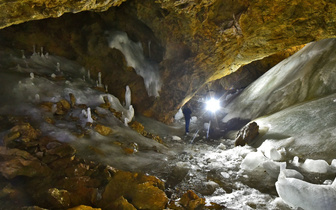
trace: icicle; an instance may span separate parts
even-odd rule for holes
[[[88,80],[92,79],[90,77],[90,70],[88,70],[88,74],[87,77],[88,75]]]
[[[128,85],[126,86],[125,99],[126,104],[125,108],[128,109],[131,104],[131,91]]]
[[[83,77],[83,81],[86,81],[85,76],[84,74]]]
[[[33,79],[34,79],[34,73],[32,71],[30,74],[30,78]]]
[[[57,64],[57,71],[60,72],[61,71],[60,67],[60,63],[58,61]]]
[[[22,59],[26,59],[24,52],[24,50],[21,50],[22,54]]]
[[[108,85],[105,85],[105,92],[108,92]]]
[[[46,57],[48,60],[49,56],[49,54],[48,51],[45,55],[45,59]]]
[[[91,109],[89,108],[87,108],[87,122],[93,123],[93,120],[91,116]]]

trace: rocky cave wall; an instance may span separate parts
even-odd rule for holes
[[[100,71],[105,75],[103,83],[109,85],[109,91],[122,99],[126,85],[130,85],[133,94],[132,101],[137,111],[165,122],[169,122],[179,107],[196,93],[204,84],[231,74],[237,71],[240,67],[278,52],[313,41],[334,37],[336,33],[336,2],[327,0],[318,1],[312,0],[277,0],[273,1],[261,0],[167,0],[91,1],[59,1],[36,1],[26,2],[19,1],[3,2],[1,6],[3,11],[0,27],[5,29],[0,31],[2,46],[12,47],[20,49],[32,49],[32,45],[44,46],[51,53],[64,56],[78,61],[87,68],[95,75]],[[127,67],[125,59],[119,51],[107,47],[104,32],[110,29],[126,31],[133,41],[141,42],[144,48],[144,53],[148,56],[149,50],[146,46],[151,40],[151,55],[155,55],[152,59],[159,63],[159,69],[162,79],[162,89],[158,98],[147,97],[142,78],[135,74],[134,69]],[[56,19],[50,19],[30,22],[10,27],[6,26],[27,21],[51,17],[58,17],[67,12],[78,12],[84,10],[90,10],[95,11],[76,14],[68,14]],[[107,12],[96,13],[107,9]],[[260,69],[258,65],[252,68]]]

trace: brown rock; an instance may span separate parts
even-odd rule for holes
[[[13,24],[17,24],[25,22],[31,20],[35,20],[52,17],[58,17],[65,13],[69,12],[73,12],[75,13],[88,10],[103,11],[107,10],[110,6],[120,6],[125,0],[109,0],[101,2],[97,2],[96,0],[74,1],[45,1],[41,0],[25,1],[27,0],[21,1],[15,0],[7,4],[0,4],[0,10],[4,11],[1,15],[0,29],[9,26]]]
[[[101,181],[96,179],[92,179],[91,177],[87,176],[81,176],[77,177],[66,177],[63,179],[57,182],[56,186],[60,188],[60,189],[64,189],[68,191],[71,202],[71,205],[91,205],[96,202],[96,198],[98,191],[98,187],[100,187]]]
[[[66,209],[69,210],[101,210],[101,208],[94,208],[89,206],[81,205],[79,206],[77,206],[72,208]]]
[[[167,197],[161,188],[163,187],[164,183],[155,177],[143,175],[143,174],[120,171],[117,171],[114,175],[111,180],[106,187],[104,192],[99,206],[104,208],[110,205],[115,201],[122,196],[130,201],[132,205],[138,209],[164,209],[168,201]]]
[[[76,103],[76,99],[74,95],[71,93],[69,93],[70,100],[71,104],[71,107],[75,107]]]
[[[259,127],[256,122],[250,122],[241,129],[237,134],[235,141],[235,146],[243,146],[246,144],[250,143],[253,139],[257,137],[259,133]]]
[[[99,124],[97,124],[94,128],[95,131],[104,136],[106,136],[112,133],[112,129],[109,127]]]
[[[182,196],[180,202],[180,204],[186,208],[187,209],[194,209],[202,207],[205,205],[205,199],[203,198],[198,197],[193,191],[189,190],[184,194]]]
[[[56,109],[55,114],[59,115],[63,115],[67,113],[70,109],[71,107],[69,102],[64,99],[60,100],[60,101],[56,103]]]
[[[115,209],[132,210],[136,210],[136,208],[131,204],[122,196],[121,196],[118,198],[113,202],[106,207],[106,209]]]
[[[25,142],[29,142],[30,141],[35,140],[39,137],[41,133],[40,131],[35,129],[28,123],[23,123],[18,125],[17,125],[12,128],[9,133],[5,138],[5,142],[9,142],[15,139],[19,136],[21,141]]]
[[[56,188],[51,188],[43,195],[45,196],[40,198],[43,199],[43,198],[47,201],[48,205],[49,208],[64,209],[69,207],[71,203],[70,194],[67,190],[60,190]]]
[[[140,123],[136,121],[133,121],[129,123],[130,127],[134,130],[141,134],[142,134],[144,130],[144,126]]]
[[[52,112],[52,108],[54,104],[55,103],[49,102],[41,102],[40,104],[40,108],[42,108],[44,110],[48,112]]]
[[[14,178],[18,176],[35,177],[41,177],[48,176],[51,171],[47,166],[41,163],[38,159],[27,152],[17,149],[8,149],[4,147],[0,147],[0,172],[5,178],[10,179]]]

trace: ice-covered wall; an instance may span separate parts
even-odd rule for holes
[[[136,43],[129,39],[126,33],[118,31],[119,32],[114,32],[110,34],[109,41],[109,47],[117,49],[121,51],[124,55],[127,62],[127,65],[134,68],[137,74],[143,77],[146,89],[149,96],[153,96],[158,97],[161,89],[161,85],[160,76],[157,64],[146,59],[144,55],[142,46],[140,42]]]
[[[328,39],[309,44],[297,53],[281,62],[266,73],[242,92],[238,97],[225,107],[228,114],[223,121],[226,121],[234,117],[238,117],[248,119],[252,119],[284,109],[298,103],[312,99],[317,98],[336,92],[336,85],[335,81],[336,75],[336,39]]]

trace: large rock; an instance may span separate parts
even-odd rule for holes
[[[237,134],[237,136],[235,140],[235,146],[243,146],[246,144],[251,143],[251,141],[259,135],[259,127],[257,123],[255,122],[250,122],[241,129]]]
[[[143,175],[143,174],[119,171],[112,177],[112,178],[106,187],[102,197],[102,202],[98,205],[103,208],[114,206],[116,201],[117,200],[121,199],[120,197],[126,198],[135,208],[140,209],[164,209],[168,202],[168,199],[166,195],[163,190],[164,188],[164,183],[155,177]]]

